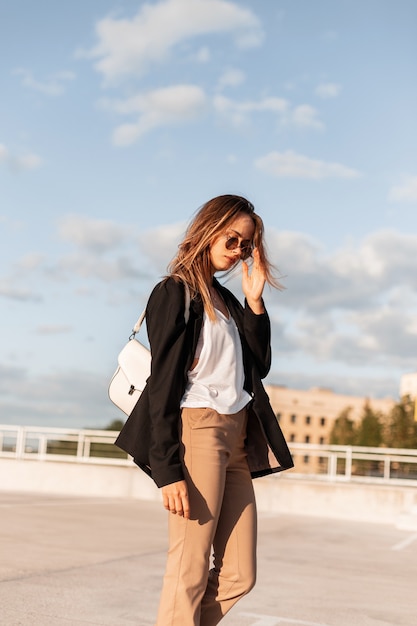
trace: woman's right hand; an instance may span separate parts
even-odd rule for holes
[[[161,488],[163,499],[163,504],[165,508],[172,513],[180,515],[187,519],[190,519],[190,512],[187,483],[184,479],[183,480],[166,485]]]

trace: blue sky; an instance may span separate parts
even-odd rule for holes
[[[205,200],[222,193],[239,193],[250,198],[265,221],[271,257],[284,276],[284,292],[267,291],[266,300],[273,324],[273,368],[267,382],[302,388],[322,386],[353,395],[397,396],[401,374],[417,370],[417,271],[417,166],[416,5],[414,1],[247,0],[75,1],[69,3],[16,1],[0,4],[0,186],[1,277],[0,422],[54,426],[104,426],[118,414],[107,399],[107,384],[120,350],[152,287],[165,270],[189,218]],[[235,278],[230,286],[240,292]]]

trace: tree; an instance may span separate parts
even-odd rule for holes
[[[417,423],[414,418],[414,402],[409,396],[405,396],[393,407],[389,416],[386,434],[386,442],[389,447],[398,448],[417,448]]]
[[[379,447],[384,443],[383,430],[382,415],[378,412],[374,412],[367,401],[364,406],[362,418],[357,428],[355,440],[355,446]]]
[[[120,431],[124,425],[124,421],[120,419],[114,419],[109,425],[105,427],[105,430],[114,431]]]
[[[353,421],[349,417],[353,408],[347,406],[339,415],[336,419],[330,434],[329,442],[333,445],[353,445],[355,440],[355,426]]]

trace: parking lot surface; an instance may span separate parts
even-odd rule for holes
[[[157,503],[123,499],[61,497],[31,494],[0,493],[0,625],[5,626],[153,626],[165,562],[167,513]],[[227,626],[417,626],[417,533],[398,529],[394,526],[324,519],[315,517],[259,514],[259,571],[257,585],[221,622]]]

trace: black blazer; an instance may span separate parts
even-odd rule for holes
[[[203,321],[203,305],[200,297],[192,300],[190,306],[189,322],[185,324],[185,294],[183,284],[170,277],[156,285],[148,301],[146,317],[148,335],[152,354],[151,373],[143,392],[116,440],[116,445],[130,454],[137,465],[153,478],[158,487],[184,479],[183,467],[180,458],[179,423],[181,402]],[[246,446],[250,470],[253,478],[294,467],[292,458],[261,380],[268,374],[271,362],[270,339],[270,322],[267,313],[255,315],[247,304],[243,307],[231,292],[215,280],[215,285],[221,294],[238,328],[242,344],[245,378],[244,388],[253,396],[249,405]]]

